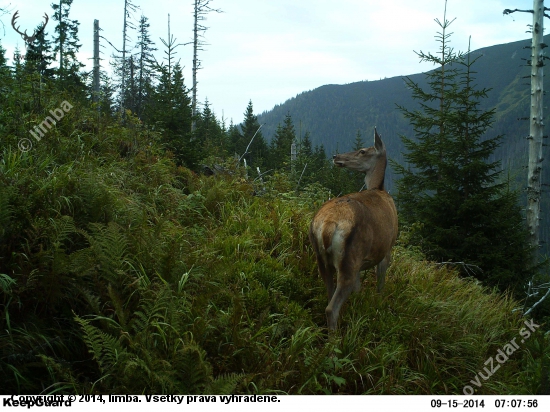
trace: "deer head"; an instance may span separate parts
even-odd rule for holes
[[[15,26],[17,18],[18,18],[18,11],[16,11],[13,16],[11,22],[12,26],[16,32],[20,34],[27,45],[29,45],[34,42],[35,39],[37,35],[38,35],[43,31],[49,20],[48,14],[44,13],[45,20],[43,24],[39,29],[34,31],[32,36],[28,36],[27,34],[27,30],[26,29],[23,33],[18,29],[20,28]]]
[[[383,190],[384,176],[387,163],[386,148],[375,127],[374,138],[374,146],[347,153],[339,154],[333,156],[333,161],[336,166],[346,168],[366,174],[365,179],[368,188],[379,188]]]

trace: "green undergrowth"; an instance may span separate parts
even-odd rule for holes
[[[0,160],[0,366],[3,393],[110,393],[413,394],[461,394],[467,384],[481,394],[515,394],[548,393],[549,341],[538,329],[479,387],[470,382],[487,366],[486,361],[518,335],[526,320],[512,311],[520,304],[469,279],[462,279],[452,270],[427,262],[402,239],[395,249],[383,294],[375,293],[375,274],[364,272],[362,292],[353,295],[343,308],[338,332],[328,333],[324,314],[326,295],[306,233],[314,212],[330,194],[316,184],[297,193],[286,175],[276,175],[263,182],[248,180],[242,169],[226,164],[226,172],[208,178],[174,165],[170,158],[155,150],[154,135],[138,133],[135,152],[122,154],[115,148],[126,139],[123,129],[114,128],[104,140],[77,135],[66,140],[52,133],[28,154],[5,145]]]

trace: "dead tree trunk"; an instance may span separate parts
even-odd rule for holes
[[[125,0],[124,12],[123,33],[122,58],[122,65],[121,69],[122,73],[121,80],[120,108],[120,111],[123,118],[125,118],[125,111],[124,107],[125,105],[124,101],[125,95],[126,66],[126,49],[127,27],[127,20],[128,4],[128,0]]]
[[[64,67],[63,62],[63,46],[65,38],[65,31],[62,22],[62,11],[63,1],[61,0],[59,2],[59,69],[60,77],[63,78],[63,71]]]
[[[132,16],[131,12],[135,12],[138,7],[133,4],[131,0],[125,0],[124,5],[123,39],[122,51],[121,72],[121,83],[120,106],[120,110],[123,121],[125,118],[125,108],[126,86],[126,76],[127,69],[126,52],[127,48],[126,43],[128,36],[128,29],[135,29],[135,26],[129,20]]]
[[[197,98],[197,82],[198,60],[197,56],[198,54],[198,30],[199,6],[200,0],[195,0],[194,5],[194,27],[193,31],[194,35],[193,42],[193,57],[192,80],[193,85],[192,88],[192,133],[196,127],[196,122],[195,118],[196,114]]]
[[[93,89],[92,98],[93,102],[99,102],[100,80],[100,65],[99,42],[99,22],[96,18],[94,21],[94,31],[93,64]]]
[[[198,57],[198,50],[205,50],[201,47],[205,45],[205,43],[200,37],[204,37],[204,33],[208,28],[200,23],[206,19],[206,14],[213,11],[220,14],[221,10],[212,8],[208,5],[212,0],[194,0],[194,10],[193,14],[194,18],[193,39],[193,57],[192,80],[193,84],[192,89],[192,114],[193,118],[192,123],[191,130],[194,131],[196,127],[197,101],[197,87],[198,83],[197,78],[197,73],[200,68],[201,63]]]
[[[544,17],[550,17],[544,13],[550,9],[544,8],[544,0],[533,0],[533,10],[507,9],[503,11],[505,15],[517,12],[533,13],[531,57],[531,91],[530,122],[528,174],[526,219],[527,223],[529,244],[534,252],[530,266],[535,267],[539,262],[540,230],[541,179],[543,158],[542,154],[544,126],[543,117],[543,69],[545,56],[543,50],[546,46],[543,42]]]
[[[544,122],[543,124],[543,68],[544,64],[543,37],[544,0],[533,0],[533,9],[532,43],[531,62],[531,96],[530,119],[529,153],[527,199],[527,219],[529,242],[533,249],[533,266],[538,263],[538,250],[540,246],[540,215],[541,193],[542,149]]]

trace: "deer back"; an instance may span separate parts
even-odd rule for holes
[[[339,255],[333,257],[353,256],[364,261],[363,269],[376,265],[384,258],[396,241],[398,225],[395,205],[390,195],[382,190],[372,189],[330,200],[324,204],[315,216],[310,227],[310,236],[312,243],[316,244],[321,248],[318,252]]]

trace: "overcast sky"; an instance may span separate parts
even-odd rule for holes
[[[254,103],[254,111],[258,114],[302,92],[327,84],[342,84],[418,73],[432,68],[420,63],[414,51],[436,51],[438,47],[434,37],[438,29],[434,19],[443,20],[445,0],[211,0],[211,6],[221,9],[223,13],[210,13],[204,23],[209,27],[205,37],[209,44],[199,56],[204,67],[199,72],[198,98],[201,103],[207,98],[217,117],[240,123],[249,100]],[[507,8],[531,9],[533,1],[529,0],[448,0],[447,19],[457,18],[451,26],[453,47],[457,50],[467,51],[469,35],[473,49],[529,38],[526,25],[532,22],[532,14],[518,13],[503,17],[502,11]],[[91,70],[93,20],[98,18],[103,36],[121,49],[124,0],[74,0],[69,18],[80,21],[80,59]],[[140,8],[134,15],[136,22],[142,14],[149,18],[151,37],[156,43],[158,59],[162,58],[163,45],[159,38],[167,39],[167,15],[171,16],[171,32],[181,44],[192,40],[193,0],[176,1],[162,0],[133,0]],[[29,32],[41,21],[44,12],[52,15],[51,0],[0,0],[0,7],[12,11],[1,18],[0,41],[10,58],[16,46],[24,50],[24,43],[11,26],[11,15],[19,9],[18,25]],[[192,45],[178,47],[187,87],[191,88]],[[114,50],[102,39],[104,59],[109,59]],[[55,22],[51,19],[45,31],[51,36]],[[131,40],[137,41],[137,34],[130,33]],[[108,66],[107,60],[101,64]]]

